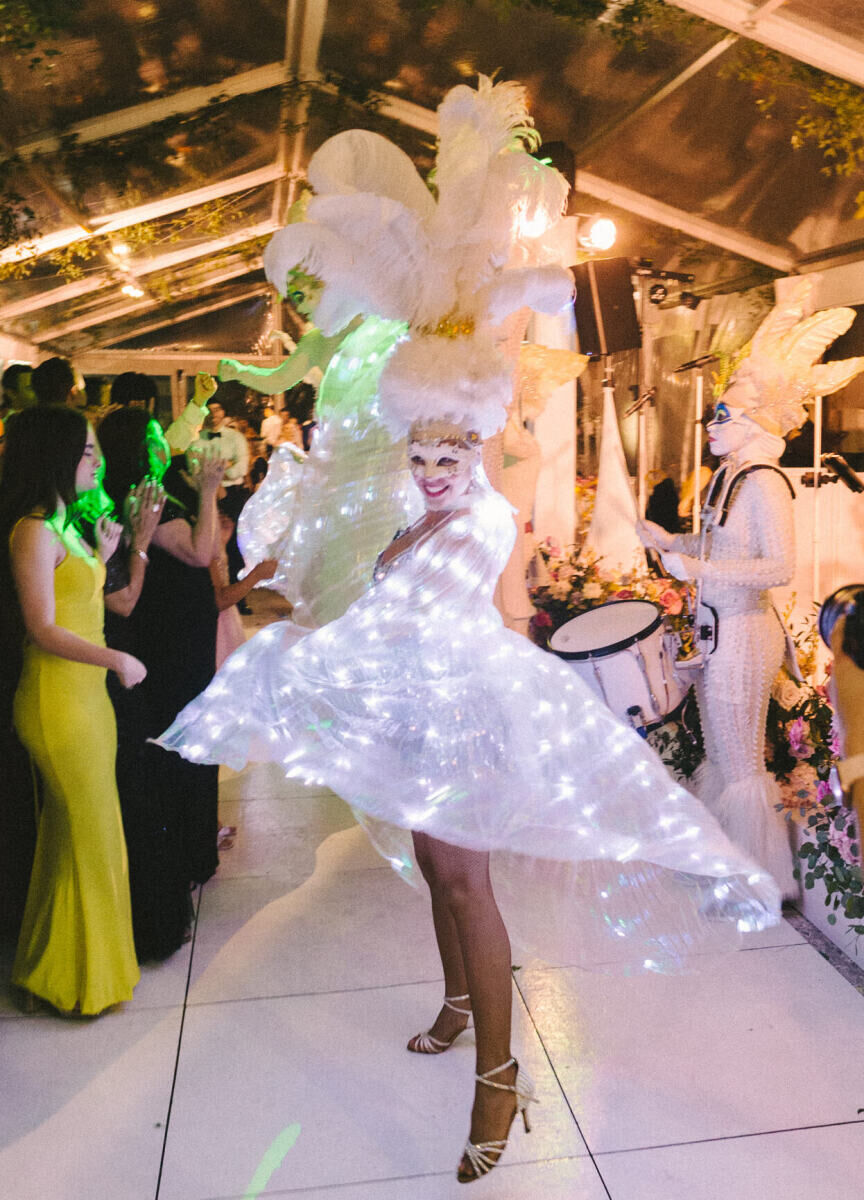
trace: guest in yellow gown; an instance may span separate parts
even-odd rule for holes
[[[8,431],[0,495],[0,548],[6,612],[13,611],[24,641],[23,666],[13,705],[16,730],[36,765],[43,784],[34,863],[12,977],[29,1001],[38,996],[62,1012],[93,1015],[130,998],[139,977],[132,932],[127,862],[115,777],[116,726],[105,683],[107,670],[113,670],[127,688],[143,680],[146,668],[133,656],[105,648],[103,629],[104,562],[116,548],[120,528],[104,520],[97,525],[98,554],[93,555],[78,534],[70,512],[77,497],[94,486],[101,455],[93,432],[81,414],[69,408],[45,407],[19,413]]]

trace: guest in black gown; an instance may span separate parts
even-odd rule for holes
[[[170,493],[149,548],[149,562],[138,602],[127,617],[110,614],[106,619],[107,644],[125,649],[133,646],[148,670],[146,684],[129,693],[112,693],[118,724],[118,782],[129,853],[134,932],[139,960],[162,959],[174,952],[185,939],[191,915],[189,886],[207,880],[218,867],[218,769],[191,765],[149,743],[211,679],[215,669],[217,611],[208,567],[218,543],[216,500],[223,466],[217,458],[203,457],[196,475],[183,479],[175,466],[165,478]],[[108,414],[99,429],[106,466],[103,486],[119,512],[129,491],[145,477],[164,470],[168,450],[158,425],[142,410],[127,409]],[[122,575],[113,584],[122,585]]]

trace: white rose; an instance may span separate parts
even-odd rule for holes
[[[549,586],[549,591],[554,599],[564,601],[570,596],[572,589],[570,582],[568,581],[557,580],[552,582]]]
[[[790,710],[796,707],[803,700],[802,690],[795,681],[787,677],[783,677],[778,681],[773,690],[774,697],[783,709]]]
[[[598,582],[594,581],[588,583],[582,590],[583,596],[587,599],[593,599],[600,598],[603,594],[603,588]]]

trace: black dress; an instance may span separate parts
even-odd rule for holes
[[[193,765],[147,741],[159,734],[172,722],[177,713],[209,683],[215,671],[217,612],[209,569],[190,566],[152,544],[142,594],[129,618],[106,613],[106,640],[110,646],[137,656],[147,668],[147,679],[129,691],[109,677],[118,726],[117,778],[128,848],[134,931],[139,960],[162,959],[174,952],[185,939],[191,914],[189,885],[206,881],[218,867],[218,767]],[[190,521],[188,509],[169,499],[159,524],[179,519]],[[111,590],[124,586],[121,577],[111,576]]]

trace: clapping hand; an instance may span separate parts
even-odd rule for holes
[[[144,479],[132,489],[126,501],[125,519],[130,532],[130,540],[133,551],[146,553],[154,533],[159,524],[166,499],[166,494],[162,486],[152,479]]]
[[[219,380],[223,382],[235,380],[238,378],[239,372],[243,365],[236,360],[227,358],[220,360],[217,369],[217,373]]]
[[[95,522],[95,532],[97,551],[99,556],[103,563],[107,563],[115,552],[120,542],[123,530],[122,525],[106,516],[102,516]]]
[[[196,452],[190,463],[191,480],[202,496],[215,494],[221,485],[226,463],[220,455],[220,450],[218,442],[214,441],[203,444]]]

